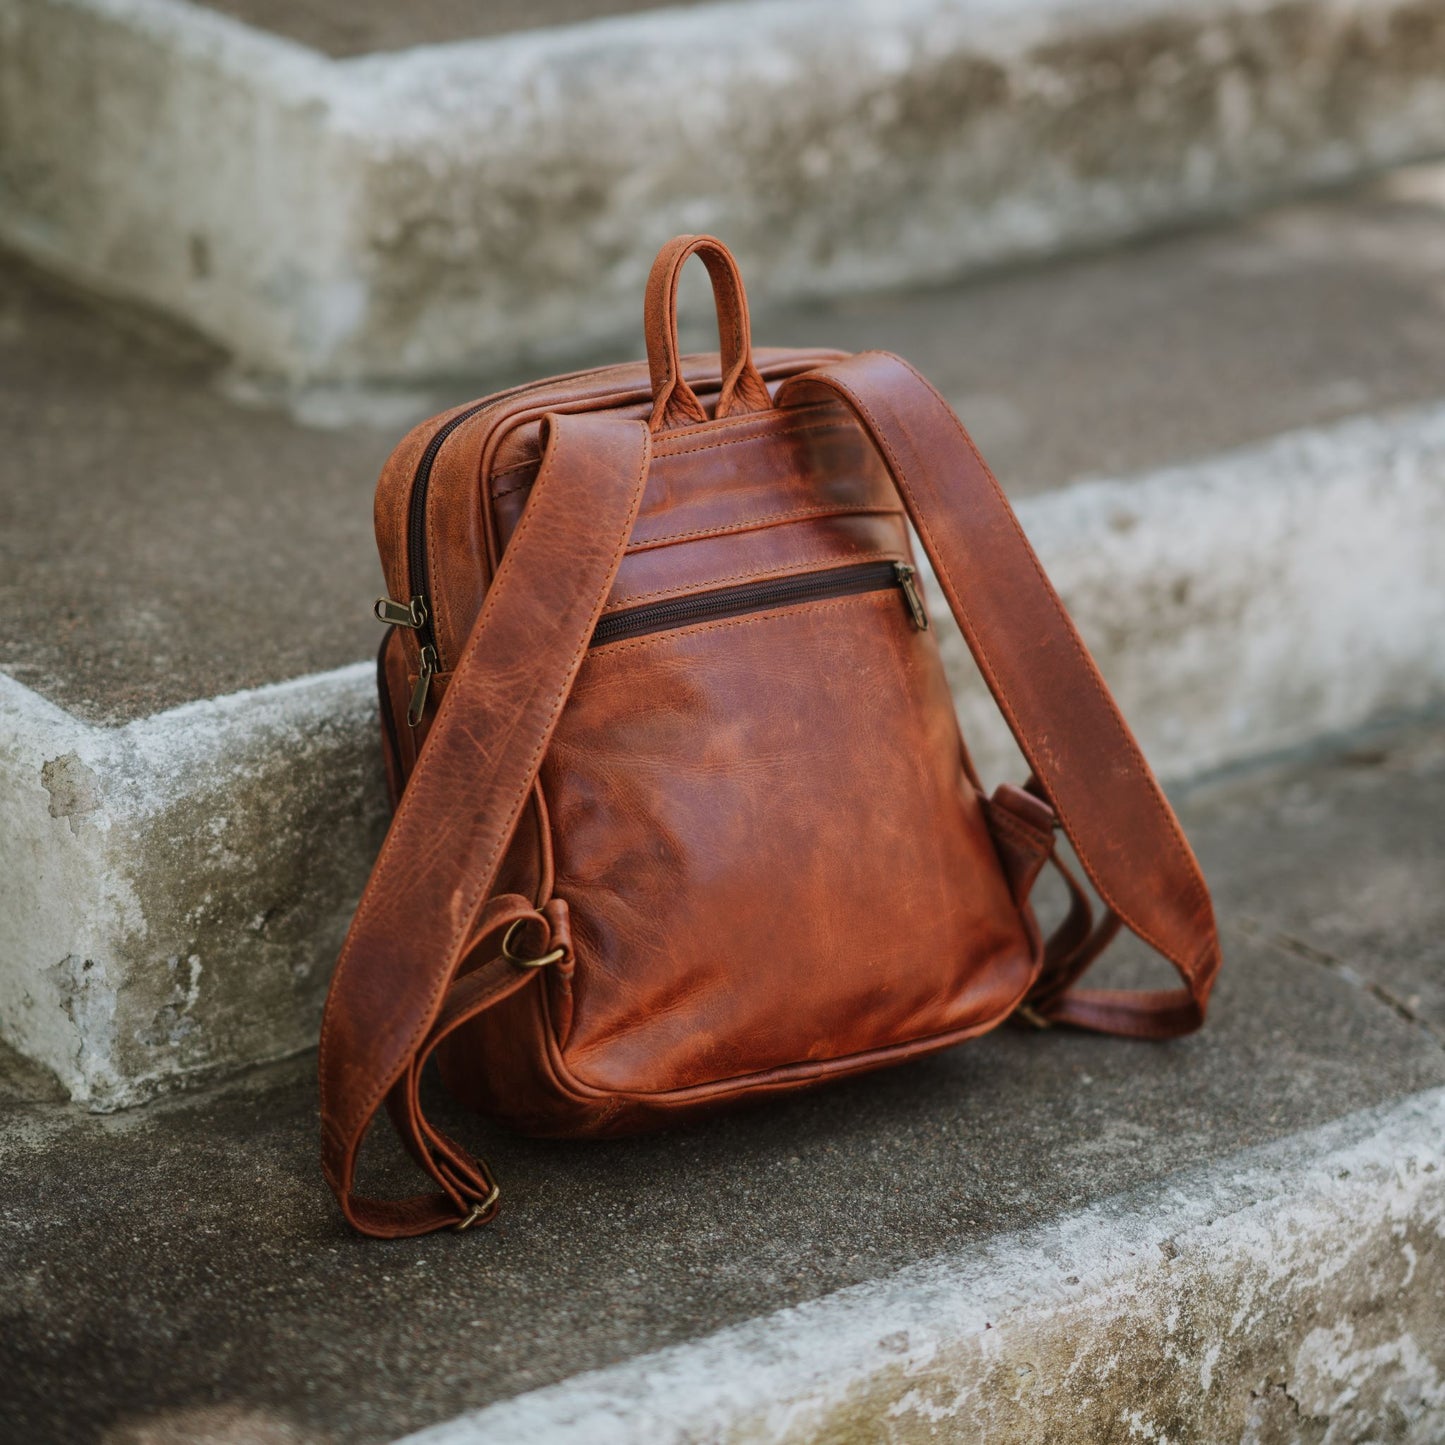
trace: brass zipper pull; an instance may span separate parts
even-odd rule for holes
[[[420,656],[420,670],[412,694],[407,716],[408,725],[414,729],[420,724],[425,710],[430,685],[438,664],[438,655],[435,647],[430,644],[422,648]]]
[[[417,595],[407,603],[398,602],[388,597],[377,598],[372,611],[378,620],[389,625],[418,629],[424,627],[428,615],[424,599]]]
[[[909,609],[915,627],[920,630],[928,630],[929,620],[922,602],[921,596],[915,583],[915,568],[906,563],[896,562],[894,566],[895,575]]]

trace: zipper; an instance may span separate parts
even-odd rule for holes
[[[741,616],[799,603],[881,591],[894,587],[900,589],[914,627],[924,631],[930,624],[915,582],[915,569],[904,562],[880,561],[735,586],[622,610],[600,620],[591,638],[592,646],[648,635],[702,621]]]
[[[489,406],[527,389],[518,387],[512,392],[489,397],[459,412],[433,434],[418,463],[408,501],[407,540],[407,575],[411,596],[405,603],[386,597],[377,599],[372,610],[379,621],[389,625],[410,628],[418,633],[420,656],[418,677],[411,696],[407,717],[409,726],[416,729],[424,715],[429,688],[439,664],[435,633],[429,606],[429,572],[426,542],[426,501],[433,466],[440,449],[457,428]]]
[[[428,643],[421,647],[418,676],[410,700],[407,717],[408,725],[414,729],[419,725],[424,714],[428,693],[432,679],[438,669],[438,653],[434,644]]]
[[[428,608],[429,582],[426,540],[426,500],[433,466],[440,449],[455,430],[493,402],[494,398],[489,398],[463,410],[435,432],[418,464],[408,504],[408,581],[412,596],[405,609],[416,616],[416,620],[406,623],[418,631],[423,654],[430,648],[435,662],[435,636]],[[403,605],[391,602],[389,607],[398,609]],[[376,611],[381,615],[380,600]],[[383,621],[393,621],[388,615]]]

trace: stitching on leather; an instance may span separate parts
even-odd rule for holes
[[[769,440],[812,432],[847,430],[847,423],[834,420],[820,420],[805,425],[784,427],[762,435]],[[670,449],[660,455],[665,458],[680,457],[750,441],[751,437],[728,436],[711,440],[689,447]],[[757,413],[745,413],[739,420],[755,417]]]
[[[451,967],[438,973],[439,981],[433,988],[421,1018],[402,1051],[402,1064],[398,1072],[371,1091],[365,1104],[356,1116],[356,1124],[361,1126],[361,1134],[344,1138],[345,1152],[351,1161],[365,1128],[384,1096],[405,1071],[418,1043],[429,1027],[437,1000],[451,982]],[[590,605],[590,610],[596,610],[609,589],[634,521],[650,456],[650,443],[644,446],[641,469],[634,481],[634,504],[615,544],[606,580]],[[449,960],[470,929],[477,902],[488,884],[483,883],[469,894],[460,925],[455,928],[447,949]],[[515,564],[518,540],[525,534],[531,513],[529,508],[503,557],[487,599],[494,604],[510,559]],[[530,790],[532,770],[545,745],[540,740],[529,757],[526,767],[527,779],[525,785],[509,802],[508,811],[512,811]],[[542,730],[544,738],[571,689],[564,684],[557,692],[551,704]],[[331,999],[337,997],[337,985],[349,966],[354,951],[349,939],[333,976]],[[408,813],[418,794],[415,771],[397,814],[398,821]],[[458,667],[466,665],[481,644],[484,628],[478,625]],[[591,639],[584,636],[570,659],[566,674],[570,679]],[[325,1054],[335,1012],[329,1007],[324,1018],[319,1048]],[[322,1071],[320,1080],[321,1110],[323,1117],[329,1117],[330,1112],[326,1072]],[[494,844],[480,872],[487,879],[501,848],[500,841]],[[358,920],[369,913],[372,899],[366,897],[358,911]],[[417,772],[424,768],[426,754],[417,763]],[[504,829],[498,832],[499,839],[509,831]],[[553,451],[550,465],[555,465],[556,457]],[[489,610],[484,601],[482,616]],[[397,836],[395,827],[391,836]]]
[[[988,816],[990,823],[1011,834],[1018,842],[1036,847],[1046,842],[1050,835],[1042,830],[1036,829],[1012,816],[1006,809],[990,804]],[[1048,846],[1044,846],[1043,850],[1045,857],[1050,850]]]
[[[439,982],[433,989],[422,1019],[412,1033],[404,1050],[403,1074],[407,1068],[419,1042],[429,1029],[436,1002],[450,984],[452,970],[448,969],[439,975]],[[462,915],[463,921],[455,930],[447,948],[448,956],[454,955],[458,945],[469,933],[473,914],[487,884],[481,884],[470,893]],[[530,789],[532,768],[543,750],[544,742],[538,742],[526,764],[527,780],[522,789],[509,801],[508,811],[513,810]],[[363,1122],[371,1117],[382,1099],[396,1080],[392,1079],[374,1089],[360,1117]],[[504,555],[493,584],[494,590],[501,581],[507,558],[516,556],[515,544],[525,532],[526,515],[512,540],[513,544]],[[542,731],[546,734],[570,690],[564,685],[554,698]],[[629,516],[627,528],[623,530],[613,554],[613,562],[608,572],[614,573],[624,549],[634,518]],[[465,665],[481,644],[483,629],[478,627],[471,642],[458,665],[458,669]],[[499,841],[494,845],[480,871],[481,876],[488,878],[501,848]],[[567,673],[571,674],[587,648],[590,638],[584,637],[569,662]],[[642,469],[635,483],[636,497],[640,502],[642,480],[645,475],[650,448],[645,448]],[[591,609],[595,610],[612,583],[610,576],[591,604]],[[408,791],[415,797],[416,791],[413,785]],[[500,830],[498,840],[509,830]],[[338,975],[342,966],[343,960],[337,966]],[[551,462],[555,466],[555,452]],[[323,1112],[327,1106],[323,1099]]]
[[[865,418],[879,447],[887,454],[896,483],[900,489],[912,495],[906,472],[873,412],[853,389],[832,374],[828,374],[824,384],[833,387],[850,398],[860,415]],[[962,593],[954,583],[941,549],[933,543],[931,529],[921,517],[915,516],[915,525],[924,538],[940,578],[964,619],[969,620],[972,631],[971,614]],[[922,375],[898,357],[897,362],[926,387],[953,420],[968,450],[1001,496],[1001,488],[984,460],[969,443],[966,432],[943,400]],[[975,659],[990,682],[996,705],[1002,710],[1016,734],[1024,731],[1006,695],[1000,696],[1002,692],[990,659],[986,656]],[[1067,818],[1062,805],[1055,798],[1054,805],[1073,842],[1073,830],[1068,828]],[[1140,936],[1167,957],[1168,953],[1152,937],[1141,931]],[[1101,887],[1100,892],[1106,903],[1118,910],[1108,892]],[[1075,847],[1088,868],[1088,854],[1075,842]],[[1035,558],[1034,566],[1042,577],[1042,569]],[[1033,551],[1024,541],[1030,556]],[[1131,763],[1131,773],[1138,770]],[[1022,534],[1015,519],[1014,526]],[[1076,640],[1074,644],[1077,652],[1079,646]],[[1092,879],[1094,870],[1089,868]]]
[[[1104,705],[1105,714],[1132,759],[1134,767],[1157,803],[1162,804],[1162,812],[1176,852],[1190,875],[1190,894],[1196,906],[1205,904],[1207,896],[1198,868],[1176,818],[1161,793],[1134,738],[1122,721],[1095,665],[1060,605],[1055,601],[1056,610],[1063,614],[1071,644],[1090,678],[1091,683]],[[1023,544],[1032,567],[1052,600],[1056,595],[1012,508],[1008,505],[1001,486],[954,413],[930,382],[905,362],[905,366],[929,389],[1004,503],[1006,514],[1015,533]]]
[[[815,567],[822,563],[837,562],[840,567],[860,562],[879,560],[903,560],[902,556],[887,552],[870,551],[846,559],[830,554],[796,559],[790,563],[781,564],[776,562],[747,571],[708,579],[696,592],[678,590],[676,586],[660,588],[646,593],[629,594],[625,599],[607,610],[604,615],[613,615],[634,605],[661,596],[691,597],[722,584],[743,581],[766,575],[791,576],[796,574],[782,570],[787,567]]]
[[[849,429],[847,421],[820,419],[793,426],[788,426],[767,434],[768,439],[797,435],[809,432],[844,431]],[[669,449],[655,453],[654,459],[670,458],[741,443],[753,438],[730,436],[693,447]],[[516,472],[529,469],[539,463],[539,458],[530,458],[492,472],[491,477],[492,482]],[[744,413],[737,417],[710,421],[706,424],[711,427],[732,427],[757,419],[758,413]],[[523,484],[491,493],[494,501],[527,489],[532,483]]]
[[[981,1022],[821,1060],[801,1060],[728,1077],[654,1091],[621,1088],[608,1084],[595,1084],[579,1073],[551,1033],[546,1037],[553,1080],[573,1101],[583,1106],[602,1104],[615,1112],[626,1103],[652,1105],[676,1100],[683,1108],[719,1097],[752,1097],[775,1089],[788,1090],[803,1080],[840,1077],[891,1060],[918,1057],[985,1034],[1003,1023],[1023,1002],[1038,980],[1042,956],[1030,943],[1030,961],[1025,985],[1006,1005]]]
[[[714,527],[702,528],[655,537],[645,537],[629,545],[629,552],[642,552],[668,543],[712,536],[722,536],[753,529],[769,524],[810,517],[839,516],[854,514],[862,516],[879,515],[901,515],[901,508],[878,505],[836,505],[818,504],[786,511],[769,513]]]
[[[480,624],[496,606],[496,600],[504,575],[515,569],[515,545],[505,552],[484,600],[474,635],[473,646],[479,641],[483,630]],[[348,966],[353,953],[349,936],[334,971],[328,1002],[337,995],[337,985]],[[404,792],[393,823],[399,824],[413,809],[418,790],[410,784]],[[324,1013],[318,1050],[324,1055],[330,1030],[332,1011],[329,1006]],[[363,896],[352,926],[367,916],[373,907],[374,895],[368,890]],[[514,544],[527,534],[533,517],[529,511],[524,514],[512,540]],[[320,1077],[320,1106],[324,1116],[328,1109],[328,1095],[325,1071]],[[390,1087],[389,1083],[380,1090],[363,1116],[368,1119],[374,1106]],[[423,768],[424,753],[418,758],[410,783],[414,783],[417,775]],[[375,866],[379,866],[388,849],[385,844]],[[468,647],[462,661],[471,654],[472,647]],[[513,559],[513,566],[508,566],[508,556]]]
[[[715,417],[671,429],[663,436],[654,436],[654,444],[661,442],[665,448],[669,441],[693,435],[715,434],[717,430],[744,426],[759,419],[759,413],[739,413],[722,418]],[[821,414],[835,411],[838,403],[832,400],[804,403],[788,409],[788,414],[783,420],[790,422],[796,419],[806,422],[830,419]],[[804,371],[795,371],[788,376],[776,379],[783,383],[805,373]],[[664,451],[660,455],[674,455],[672,451]],[[835,361],[843,358],[836,356],[830,359]],[[836,425],[838,419],[832,418]]]
[[[1003,497],[1002,488],[955,415],[941,396],[923,376],[901,358],[891,357],[893,361],[907,370],[939,403],[969,452],[1003,501],[1006,513],[1037,573],[1052,598],[1052,589],[1011,508]],[[1131,762],[1131,771],[1142,776],[1147,785],[1150,779],[1144,760],[1132,738],[1120,724],[1091,660],[1070,625],[1066,630],[1095,690],[1103,697],[1113,730],[1117,733]],[[853,389],[830,372],[822,371],[823,384],[834,388],[846,395],[867,422],[877,443],[889,458],[897,486],[912,494],[904,469],[873,413]],[[1203,887],[1196,870],[1189,869],[1190,855],[1175,819],[1168,831],[1175,849],[1193,876],[1190,881],[1190,896],[1197,909],[1204,901]],[[935,563],[965,617],[971,616],[960,592],[953,583],[947,563]],[[1139,936],[1167,958],[1173,957],[1150,932],[1131,924]],[[1010,705],[995,694],[995,700],[1016,730],[1022,731]],[[1187,963],[1173,959],[1194,983],[1196,959],[1191,957]],[[1121,912],[1108,892],[1094,880],[1105,902],[1117,912]],[[996,682],[991,663],[981,659],[980,665],[990,680]],[[1088,854],[1080,846],[1069,829],[1071,840],[1088,868]],[[931,537],[930,529],[920,519],[915,522],[922,536]],[[1060,819],[1067,826],[1064,809],[1054,800]],[[927,549],[936,560],[943,555],[935,546]],[[1166,803],[1165,819],[1172,817]],[[1090,877],[1094,878],[1094,869],[1089,867]]]

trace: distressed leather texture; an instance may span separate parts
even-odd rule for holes
[[[349,1222],[367,1234],[396,1237],[490,1220],[500,1193],[486,1164],[432,1126],[420,1105],[420,1077],[434,1056],[448,1089],[472,1107],[529,1134],[578,1137],[625,1134],[919,1056],[1018,1018],[1151,1038],[1174,1037],[1200,1025],[1221,959],[1208,891],[1178,823],[994,478],[951,409],[907,363],[888,354],[754,349],[738,267],[715,237],[678,237],[658,255],[643,304],[649,361],[538,382],[431,419],[398,446],[377,487],[376,529],[391,598],[422,600],[425,626],[392,628],[379,654],[383,747],[396,814],[335,970],[320,1049],[323,1168]],[[961,738],[932,628],[915,615],[909,522],[1033,774],[986,794]],[[370,1198],[356,1188],[360,1144],[383,1106],[433,1191],[405,1199]],[[1176,967],[1180,988],[1145,992],[1081,990],[1078,978],[1122,928],[1134,932]],[[677,355],[677,276],[694,254],[707,266],[718,305],[720,352],[712,358]],[[1063,876],[1070,907],[1050,936],[1043,937],[1029,895],[1046,867]],[[1066,834],[1103,910],[1058,852]],[[420,675],[431,677],[414,727],[406,715]]]

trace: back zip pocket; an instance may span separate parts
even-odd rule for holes
[[[928,629],[928,618],[915,582],[915,569],[908,563],[883,560],[771,580],[748,583],[626,609],[601,618],[590,641],[594,647],[702,622],[737,617],[792,605],[897,588],[916,628]]]

